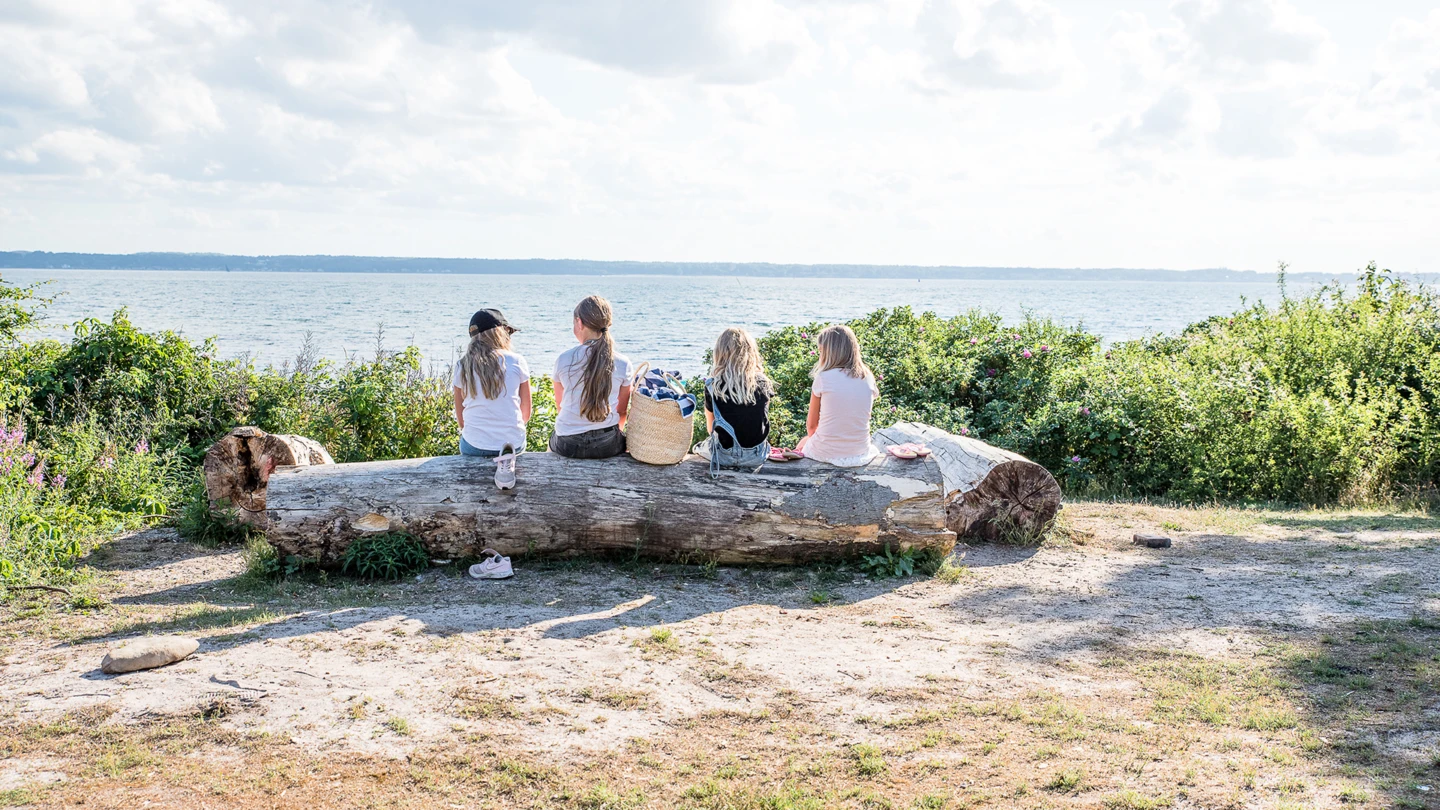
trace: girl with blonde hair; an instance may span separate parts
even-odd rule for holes
[[[558,411],[550,446],[552,451],[565,457],[591,459],[612,457],[625,452],[624,428],[629,408],[632,368],[630,361],[616,351],[610,331],[613,320],[613,309],[605,298],[592,295],[582,300],[573,311],[572,331],[579,344],[558,356],[552,378]]]
[[[713,475],[722,467],[753,469],[759,467],[770,455],[768,405],[774,386],[765,373],[756,341],[744,328],[732,327],[724,330],[717,339],[712,356],[712,375],[706,382],[704,408],[710,436],[694,448],[695,453],[710,460]]]
[[[876,454],[870,438],[870,421],[873,404],[879,393],[873,374],[863,360],[857,337],[847,325],[825,327],[818,335],[818,360],[812,372],[813,382],[806,427],[807,434],[797,447],[809,458],[839,466],[862,466]]]
[[[523,451],[526,440],[526,426],[533,410],[528,365],[522,356],[511,350],[511,336],[516,332],[499,309],[481,309],[472,316],[469,327],[470,340],[466,352],[455,365],[452,380],[455,415],[460,428],[460,450],[463,455],[497,459],[496,484],[502,489],[512,489],[515,483],[514,462],[517,451]]]

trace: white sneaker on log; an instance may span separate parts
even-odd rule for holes
[[[489,555],[480,562],[473,565],[469,568],[469,574],[472,578],[481,579],[505,579],[513,576],[513,570],[510,560],[492,549],[483,549],[482,554]]]
[[[495,484],[499,490],[509,490],[514,488],[517,480],[515,470],[516,454],[512,445],[506,444],[503,448],[501,454],[496,459]]]

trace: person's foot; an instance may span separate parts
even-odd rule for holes
[[[481,579],[505,579],[513,576],[513,569],[509,558],[502,556],[497,552],[491,549],[483,549],[482,554],[487,555],[482,561],[473,565],[469,569],[469,574],[472,578]]]
[[[503,448],[501,454],[496,459],[495,484],[499,490],[509,490],[514,488],[517,480],[515,470],[516,455],[512,445],[506,444]]]

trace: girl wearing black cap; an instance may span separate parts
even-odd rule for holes
[[[532,401],[528,366],[524,358],[511,350],[511,335],[515,332],[499,309],[482,309],[473,315],[469,327],[470,340],[466,353],[456,364],[452,380],[455,414],[460,427],[460,450],[463,455],[497,458],[496,484],[504,490],[514,487],[514,460],[516,451],[524,449],[526,441],[526,425],[531,417]]]

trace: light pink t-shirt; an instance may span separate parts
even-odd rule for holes
[[[812,394],[821,398],[820,420],[815,433],[806,443],[804,453],[812,459],[842,466],[858,466],[867,463],[873,454],[869,427],[872,405],[879,392],[872,379],[854,378],[841,369],[830,369],[816,375],[812,387]]]

